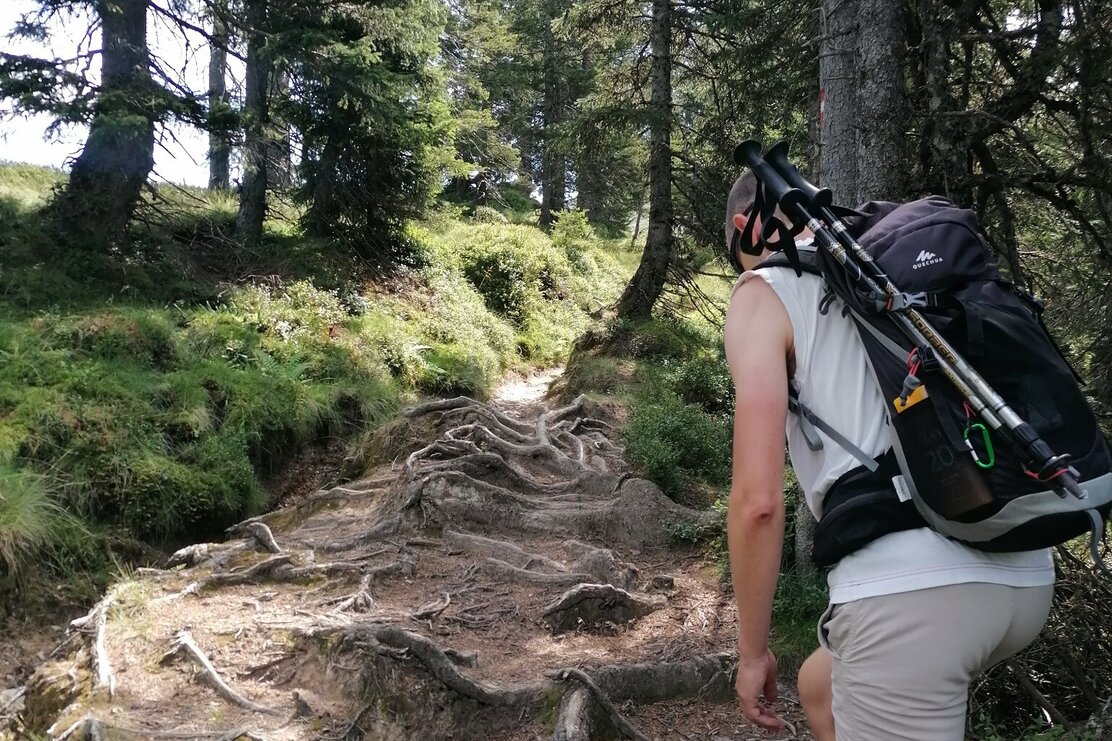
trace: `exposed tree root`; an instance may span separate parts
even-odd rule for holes
[[[190,568],[209,560],[221,548],[217,545],[208,543],[201,543],[188,546],[178,550],[169,557],[165,564],[165,569],[172,569],[179,566]]]
[[[566,572],[566,568],[560,563],[545,556],[528,552],[519,546],[509,542],[446,529],[442,535],[444,543],[451,549],[494,558],[524,569],[533,569],[539,566],[555,572]]]
[[[607,698],[644,704],[683,699],[702,698],[717,702],[733,698],[732,673],[736,662],[731,654],[696,656],[682,661],[593,667],[582,670]],[[379,654],[398,659],[415,658],[434,676],[446,686],[465,696],[488,705],[536,707],[551,686],[544,682],[510,687],[504,687],[468,677],[455,668],[451,649],[443,650],[431,639],[391,624],[363,621],[341,631],[344,646],[368,648]],[[334,635],[337,629],[330,628],[309,633],[310,636],[323,637]],[[577,677],[577,669],[560,669],[573,672],[567,676]],[[545,675],[555,679],[554,671]]]
[[[104,729],[100,721],[96,718],[90,715],[86,715],[63,731],[56,737],[58,741],[67,741],[71,739],[74,741],[104,741],[105,738]]]
[[[487,705],[536,707],[542,702],[545,688],[544,684],[529,685],[507,688],[468,677],[460,672],[450,657],[432,641],[416,633],[388,625],[363,623],[350,626],[345,633],[345,641],[361,644],[376,652],[398,659],[412,656],[443,684],[462,695]]]
[[[480,565],[483,571],[505,582],[520,584],[528,584],[548,586],[566,587],[591,580],[591,575],[583,573],[548,573],[518,568],[498,559],[488,558]]]
[[[362,579],[356,592],[345,598],[341,598],[332,612],[338,613],[347,611],[360,612],[369,612],[374,606],[374,599],[370,592],[370,585],[373,579],[371,574],[365,574]],[[337,600],[330,600],[323,603],[324,605],[333,604]]]
[[[566,681],[570,679],[574,679],[590,690],[596,702],[603,708],[611,722],[623,736],[640,741],[651,741],[648,737],[641,733],[621,715],[602,689],[593,681],[591,677],[581,670],[573,668],[565,668],[550,672],[545,675],[558,681]]]
[[[428,620],[439,615],[451,605],[451,599],[450,594],[446,592],[442,600],[438,600],[424,605],[416,610],[411,616],[414,620]]]
[[[431,414],[439,414],[436,424],[441,425],[450,420],[454,422],[469,417],[483,418],[506,434],[519,436],[523,440],[533,429],[533,425],[511,418],[492,407],[478,402],[471,398],[462,396],[446,400],[429,402],[410,409],[404,413],[407,418],[414,419]]]
[[[451,648],[443,650],[445,654],[455,665],[462,666],[469,668],[475,668],[478,664],[478,654],[475,652],[462,652]]]
[[[611,493],[608,488],[622,480],[614,476],[603,477],[609,486],[599,492],[601,481],[595,479],[589,487],[585,482],[579,491],[560,497],[523,494],[472,477],[457,471],[437,471],[411,484],[406,493],[407,504],[420,504],[425,522],[448,524],[464,523],[482,528],[552,535],[559,534],[595,537],[636,547],[668,545],[671,539],[669,527],[682,523],[701,527],[709,522],[710,515],[683,507],[671,501],[651,482],[638,479],[623,480],[616,493]]]
[[[115,601],[114,592],[110,591],[103,599],[98,602],[86,616],[71,621],[70,628],[92,634],[93,654],[92,661],[95,675],[94,686],[95,692],[106,688],[110,698],[114,695],[116,682],[107,652],[105,637],[108,610]]]
[[[292,556],[288,554],[274,555],[249,567],[226,573],[215,574],[198,581],[198,589],[213,587],[220,587],[250,583],[258,583],[264,578],[269,576],[280,567],[289,566],[292,561]]]
[[[252,536],[259,546],[273,554],[278,554],[283,551],[278,545],[269,527],[264,522],[254,522],[247,525],[245,529],[248,534]]]
[[[611,697],[621,701],[628,700],[647,704],[680,699],[703,698],[713,701],[729,701],[734,697],[732,675],[736,665],[736,658],[728,654],[695,656],[685,661],[607,666],[590,669],[589,673],[597,684]]]
[[[362,545],[373,542],[383,540],[398,533],[401,527],[402,521],[400,515],[394,515],[379,522],[368,531],[356,537],[332,542],[319,547],[322,552],[334,552],[352,550]]]
[[[563,545],[565,551],[575,557],[572,569],[590,574],[597,582],[606,583],[622,589],[630,590],[637,582],[640,573],[637,568],[630,564],[618,560],[609,549],[596,548],[574,540],[568,540]]]
[[[399,560],[364,572],[358,588],[355,592],[346,597],[323,601],[322,606],[337,604],[331,612],[336,613],[349,611],[356,612],[369,612],[374,606],[375,602],[370,590],[371,585],[377,580],[399,575],[409,578],[415,574],[415,561],[412,557]]]
[[[275,715],[279,712],[259,705],[232,689],[220,676],[208,658],[196,643],[188,631],[182,630],[177,633],[175,643],[169,652],[163,656],[161,663],[166,664],[182,653],[199,665],[204,675],[220,696],[240,707],[253,712]]]
[[[593,629],[609,624],[622,625],[652,612],[663,606],[662,601],[652,601],[640,598],[608,584],[589,584],[581,583],[563,594],[544,609],[543,617],[553,632],[563,632],[580,628]]]
[[[403,559],[398,562],[375,568],[368,573],[365,566],[354,562],[331,562],[298,566],[292,565],[293,555],[285,553],[273,556],[251,566],[226,573],[216,573],[197,581],[195,587],[190,591],[197,592],[207,589],[246,584],[256,584],[265,581],[277,583],[285,583],[302,581],[309,578],[339,576],[350,577],[367,573],[374,579],[389,575],[413,573],[414,563],[412,559]]]
[[[381,480],[366,480],[353,484],[323,489],[290,507],[285,507],[257,516],[246,519],[227,528],[224,532],[229,535],[239,535],[247,531],[248,527],[254,523],[266,524],[268,527],[285,523],[302,521],[331,506],[342,504],[351,500],[365,497],[374,492],[389,488],[393,481]]]
[[[232,543],[201,543],[185,547],[172,554],[166,562],[165,569],[172,569],[179,566],[192,568],[208,562],[214,562],[219,569],[231,556],[244,550],[245,545]],[[255,519],[241,523],[242,527],[237,532],[247,534],[253,542],[263,549],[273,554],[279,554],[283,551],[278,545],[269,527],[260,520]]]
[[[590,691],[584,688],[576,688],[565,692],[562,698],[553,734],[552,741],[591,741],[594,725],[594,705]]]

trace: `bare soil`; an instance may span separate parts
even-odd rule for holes
[[[773,738],[744,722],[732,697],[732,655],[736,629],[732,599],[697,551],[673,545],[670,528],[705,521],[705,513],[675,504],[650,483],[631,476],[605,412],[580,400],[558,409],[542,397],[558,370],[506,384],[489,405],[462,398],[419,405],[381,434],[399,437],[381,447],[406,450],[395,461],[378,465],[357,481],[289,498],[285,507],[232,528],[227,541],[182,549],[163,570],[147,570],[116,586],[74,627],[52,659],[44,644],[36,673],[26,680],[24,707],[6,731],[59,738],[336,739],[495,739],[503,740],[636,738],[733,740]],[[795,728],[780,738],[810,738],[789,687],[784,687],[779,709]]]

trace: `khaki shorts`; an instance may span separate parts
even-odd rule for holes
[[[909,741],[960,741],[964,736],[970,682],[976,676],[1027,646],[1039,634],[1050,610],[1053,585],[1021,588],[982,583],[966,583],[875,597],[830,606],[819,623],[819,642],[832,653],[833,714],[838,741],[872,741],[901,739]]]

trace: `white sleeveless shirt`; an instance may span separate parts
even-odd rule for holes
[[[786,308],[793,329],[795,364],[793,379],[801,402],[869,456],[880,456],[888,447],[884,404],[867,364],[865,352],[852,321],[841,314],[842,302],[835,300],[824,315],[818,309],[825,290],[822,279],[812,274],[797,275],[785,268],[764,268],[742,274],[733,289],[758,276],[771,286]],[[842,559],[827,575],[831,603],[837,604],[870,597],[960,583],[979,582],[1016,586],[1040,586],[1054,583],[1053,560],[1049,549],[1016,553],[987,553],[964,546],[925,527],[886,535]],[[850,453],[820,431],[824,448],[813,452],[807,444],[797,418],[789,413],[786,429],[790,459],[813,515],[821,517],[823,496],[839,477],[860,464]]]

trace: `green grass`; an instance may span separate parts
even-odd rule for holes
[[[236,206],[229,194],[163,187],[161,200],[143,208],[130,244],[107,256],[55,244],[39,213],[63,175],[43,168],[4,164],[0,169],[0,533],[0,592],[82,571],[95,582],[114,568],[110,551],[125,562],[149,544],[216,537],[226,525],[272,506],[261,481],[302,445],[328,436],[357,441],[420,395],[486,395],[508,370],[562,362],[595,305],[612,302],[629,274],[610,256],[616,247],[595,238],[575,214],[550,237],[535,227],[440,216],[408,227],[405,240],[406,263],[391,275],[376,275],[327,243],[302,238],[293,226],[296,214],[279,214],[267,224],[266,239],[250,253],[229,240]],[[496,280],[508,266],[512,280]]]
[[[697,316],[648,319],[634,322],[614,322],[591,330],[600,341],[574,355],[559,386],[561,395],[568,398],[584,393],[621,408],[626,424],[622,427],[628,454],[638,473],[657,483],[666,494],[681,502],[708,505],[728,486],[730,467],[730,437],[732,433],[733,389],[723,353],[719,330]]]

